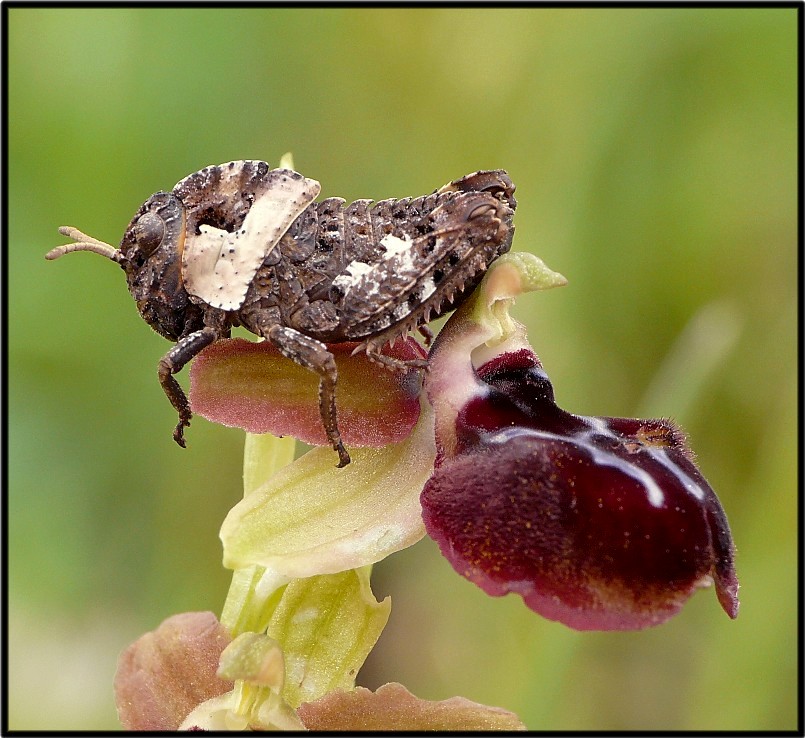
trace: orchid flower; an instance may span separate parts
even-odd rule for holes
[[[399,729],[512,730],[525,728],[514,714],[459,698],[434,703],[414,697],[400,684],[388,684],[374,692],[355,686],[356,675],[389,618],[390,598],[377,602],[370,588],[371,565],[430,534],[454,569],[493,597],[515,592],[537,613],[579,630],[637,629],[660,624],[676,613],[697,588],[714,583],[719,602],[732,618],[738,609],[733,543],[723,509],[693,459],[682,431],[669,421],[585,417],[558,408],[550,381],[520,325],[508,313],[520,293],[562,285],[566,280],[529,253],[511,253],[496,260],[477,289],[450,318],[431,349],[424,382],[417,371],[395,374],[374,367],[350,345],[337,347],[339,419],[353,463],[338,469],[318,423],[316,380],[265,343],[223,340],[206,349],[192,365],[190,398],[194,413],[247,430],[243,498],[232,508],[221,529],[224,563],[234,574],[220,622],[210,613],[193,613],[170,620],[132,645],[122,656],[115,684],[123,727],[134,729]],[[410,337],[385,350],[403,360],[426,356],[421,346]],[[295,459],[295,437],[319,446]]]

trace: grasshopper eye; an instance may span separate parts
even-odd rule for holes
[[[155,251],[162,241],[165,231],[165,224],[161,217],[153,213],[145,213],[137,222],[134,227],[134,236],[138,249],[144,256],[148,256]]]

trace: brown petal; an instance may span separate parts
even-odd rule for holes
[[[360,687],[350,691],[333,691],[314,702],[301,705],[298,709],[298,715],[309,730],[340,730],[344,731],[387,730],[471,731],[512,730],[526,730],[525,726],[515,714],[500,708],[482,705],[458,696],[442,701],[421,700],[413,695],[401,684],[390,683],[380,687],[376,692]]]
[[[232,689],[234,683],[219,679],[216,675],[221,652],[230,641],[229,634],[212,612],[194,612],[175,615],[167,619],[154,631],[145,634],[127,648],[120,656],[114,682],[115,695],[119,718],[125,730],[176,730],[192,709],[202,702]]]

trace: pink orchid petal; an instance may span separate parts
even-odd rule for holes
[[[251,433],[270,433],[280,436],[288,435],[313,445],[329,445],[323,428],[318,406],[318,379],[316,375],[283,356],[269,342],[254,342],[236,338],[219,341],[204,350],[194,361],[190,373],[190,399],[193,412],[217,423],[242,428]],[[336,397],[339,427],[344,443],[348,446],[380,447],[404,440],[411,432],[419,416],[420,371],[392,371],[370,361],[363,352],[351,356],[358,343],[344,343],[327,346],[335,356],[338,369]],[[402,360],[423,359],[426,353],[414,339],[409,338],[383,350],[385,354]]]
[[[459,697],[438,701],[423,700],[413,696],[402,684],[390,683],[382,686],[375,692],[359,687],[351,691],[334,691],[315,701],[301,705],[298,709],[298,715],[309,730],[320,731],[509,731],[527,729],[515,714],[497,707],[490,707]]]
[[[127,648],[120,656],[114,686],[119,719],[125,730],[177,730],[185,718],[197,705],[232,689],[233,683],[216,677],[221,652],[231,640],[228,633],[212,612],[192,612],[175,615],[165,620],[155,631],[145,634]]]

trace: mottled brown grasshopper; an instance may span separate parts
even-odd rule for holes
[[[369,358],[391,369],[426,366],[423,360],[404,362],[380,353],[388,343],[452,309],[472,290],[494,259],[509,250],[513,234],[514,186],[504,170],[479,171],[451,182],[428,196],[378,201],[358,200],[348,205],[341,197],[315,202],[321,184],[290,169],[272,169],[265,162],[248,160],[207,167],[181,180],[170,192],[156,192],[138,209],[117,249],[68,226],[59,231],[76,242],[50,250],[48,260],[79,249],[99,253],[122,266],[140,314],[153,329],[176,344],[159,362],[159,382],[180,416],[173,438],[184,447],[183,431],[193,417],[187,398],[174,376],[207,345],[229,336],[232,327],[241,326],[271,342],[283,355],[318,374],[320,412],[325,431],[343,466],[351,461],[338,431],[335,398],[337,368],[327,344],[358,341]]]

